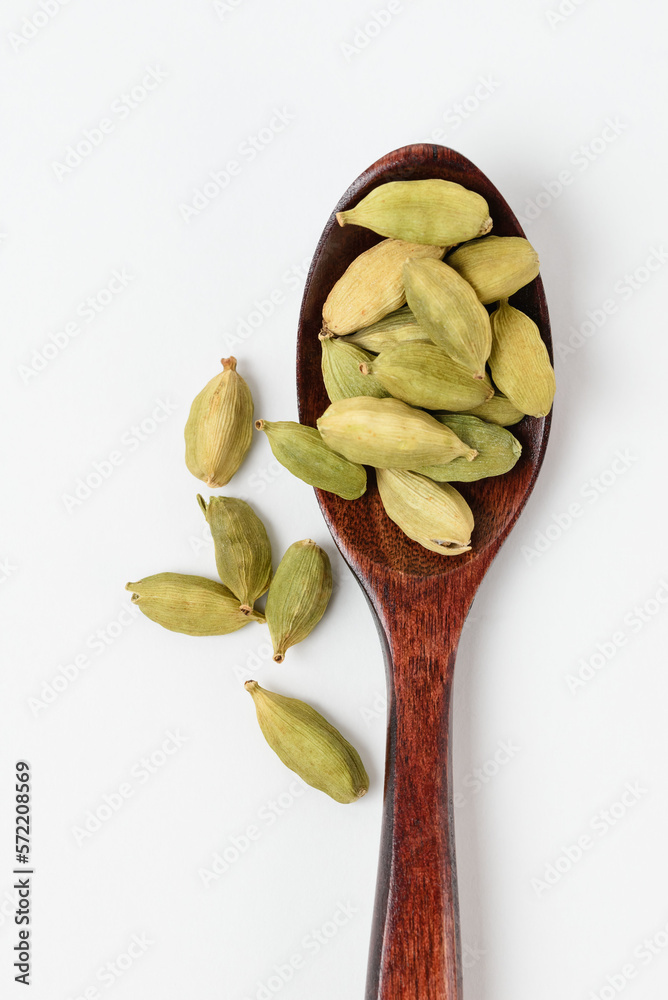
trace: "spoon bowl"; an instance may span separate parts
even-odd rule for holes
[[[463,624],[482,577],[517,519],[532,490],[544,455],[551,420],[526,417],[511,430],[522,444],[522,457],[508,474],[467,484],[454,484],[470,504],[475,518],[471,552],[450,557],[428,551],[406,537],[384,512],[371,469],[367,493],[353,502],[316,489],[316,494],[328,528],[370,602],[385,649],[388,684],[388,737],[383,825],[380,861],[366,1000],[461,1000],[462,994],[451,780],[450,712],[455,655]],[[440,178],[456,182],[482,195],[488,201],[495,236],[525,235],[505,200],[481,171],[459,153],[441,146],[417,144],[398,149],[377,161],[355,180],[332,212],[314,254],[301,306],[297,350],[297,386],[300,422],[313,426],[329,404],[321,373],[321,348],[317,337],[322,325],[322,308],[329,291],[354,258],[383,238],[354,224],[340,228],[334,215],[357,204],[372,188],[389,181]],[[512,304],[531,316],[552,353],[548,314],[541,279],[537,278],[512,297]]]

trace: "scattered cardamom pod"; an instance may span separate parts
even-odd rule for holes
[[[274,648],[274,661],[283,662],[286,650],[306,638],[320,620],[328,604],[332,589],[332,577],[330,561],[325,551],[309,538],[292,544],[286,552],[277,569],[268,591],[265,613]]]
[[[402,271],[405,260],[430,257],[440,259],[445,251],[445,246],[427,246],[395,240],[384,240],[364,252],[353,261],[331,290],[324,304],[322,314],[324,331],[339,335],[349,334],[371,325],[406,302]]]
[[[318,430],[292,421],[271,422],[259,419],[255,425],[257,429],[265,432],[275,459],[295,476],[313,487],[334,493],[344,499],[350,500],[358,498],[366,492],[367,478],[366,471],[362,465],[350,461],[327,446]]]
[[[356,801],[368,791],[369,779],[357,751],[323,716],[303,701],[287,697],[265,690],[255,680],[248,680],[244,686],[253,698],[260,728],[268,744],[286,766],[297,774],[309,785],[324,792],[336,801],[346,804]]]
[[[264,616],[253,609],[248,615],[242,611],[239,601],[231,591],[220,583],[203,577],[166,572],[150,576],[135,583],[127,583],[125,589],[132,592],[132,600],[147,617],[170,630],[193,636],[208,636],[228,634],[241,628],[250,621],[264,622]]]
[[[446,263],[471,285],[482,303],[489,304],[510,296],[533,280],[539,272],[540,265],[537,253],[526,238],[487,236],[459,246],[448,257]]]
[[[255,601],[267,591],[271,580],[272,570],[271,546],[265,526],[246,501],[231,497],[211,497],[207,503],[199,494],[197,499],[211,530],[214,545],[216,564],[221,581],[239,600],[242,612],[251,615]]]
[[[555,380],[547,349],[536,324],[524,313],[508,304],[507,300],[502,300],[498,308],[491,316],[493,344],[489,362],[495,384],[517,408],[526,414],[537,417],[544,417],[550,411],[555,391]]]
[[[343,338],[343,342],[352,344],[365,350],[377,354],[387,348],[408,341],[424,341],[431,342],[430,337],[420,326],[407,305],[386,316],[374,324],[353,334],[349,334]]]
[[[432,343],[411,341],[383,350],[380,354],[361,365],[360,371],[378,383],[394,397],[414,406],[429,409],[465,410],[483,403],[493,395],[493,388],[487,377],[481,379],[475,378],[471,370],[450,357]]]
[[[386,513],[407,536],[429,550],[445,555],[458,555],[470,549],[470,539],[474,524],[473,514],[463,497],[447,483],[440,484],[413,472],[394,469],[377,469],[378,490]]]
[[[380,398],[389,395],[378,380],[361,374],[360,366],[372,360],[372,355],[342,338],[321,334],[322,356],[321,362],[323,379],[328,396],[331,401],[355,396],[368,395]]]
[[[362,226],[384,236],[418,243],[448,246],[485,235],[492,227],[488,205],[483,197],[454,182],[433,178],[420,180],[387,182],[376,187],[352,209],[337,213],[336,219],[341,226],[352,224]]]
[[[422,465],[443,464],[461,455],[472,461],[477,453],[460,441],[452,431],[424,411],[413,408],[401,401],[393,398],[356,397],[337,401],[329,406],[317,423],[325,444],[351,461],[371,465],[377,468],[408,469]]]
[[[252,434],[253,402],[247,383],[236,371],[236,358],[222,359],[223,372],[214,377],[197,396],[192,405],[185,429],[186,451],[186,464],[191,473],[212,489],[226,485],[240,466],[251,444]]]
[[[500,393],[496,393],[488,400],[479,406],[468,411],[469,415],[478,417],[488,422],[504,426],[512,426],[522,420],[525,414],[521,411],[506,397]]]
[[[468,462],[460,457],[445,465],[417,467],[413,471],[439,482],[468,482],[504,474],[514,467],[520,457],[522,449],[519,441],[503,427],[486,422],[476,417],[460,414],[437,414],[436,418],[454,431],[461,440],[477,450],[478,454],[474,462]]]
[[[404,267],[404,279],[408,303],[419,323],[435,344],[447,354],[471,370],[477,378],[484,378],[485,364],[491,349],[491,331],[489,315],[471,286],[453,269],[441,261],[408,261]]]

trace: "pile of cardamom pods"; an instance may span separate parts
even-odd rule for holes
[[[213,496],[207,501],[199,494],[197,500],[211,531],[219,581],[200,576],[163,572],[126,585],[135,604],[148,618],[170,630],[193,636],[214,636],[232,633],[252,622],[268,624],[276,663],[283,662],[287,649],[306,638],[324,615],[332,590],[332,573],[328,554],[309,538],[291,544],[273,574],[271,544],[264,524],[249,504],[235,497]],[[355,801],[367,792],[370,782],[356,749],[319,713],[304,702],[265,690],[254,680],[245,684],[254,701],[259,725],[268,743],[282,761],[306,782],[344,804]],[[236,372],[236,358],[222,359],[223,371],[213,378],[194,400],[185,430],[187,468],[212,489],[226,485],[241,465],[251,443],[253,427],[253,401],[247,382]],[[266,593],[264,612],[255,605]]]
[[[428,549],[450,557],[469,551],[475,519],[468,503],[450,483],[472,481],[509,472],[521,456],[521,444],[507,428],[527,415],[544,417],[551,408],[556,383],[547,350],[534,320],[508,303],[509,297],[538,276],[538,255],[525,238],[487,235],[493,227],[486,199],[456,183],[436,178],[385,183],[375,188],[352,209],[337,214],[339,225],[359,225],[387,237],[356,258],[329,292],[323,308],[321,340],[323,380],[331,403],[312,429],[290,422],[255,422],[267,434],[275,458],[307,483],[346,499],[357,499],[366,490],[366,466],[374,466],[379,493],[386,513],[408,537]]]
[[[330,291],[323,308],[321,339],[323,380],[331,403],[314,428],[291,421],[255,420],[255,427],[266,434],[275,458],[305,483],[351,501],[365,494],[368,465],[374,468],[383,509],[409,538],[432,551],[452,557],[470,550],[475,517],[465,499],[451,484],[505,474],[521,456],[521,443],[507,429],[527,415],[544,417],[551,408],[556,384],[548,353],[536,324],[507,299],[537,276],[540,267],[536,252],[524,238],[488,235],[493,225],[485,198],[451,181],[429,179],[380,184],[353,209],[337,214],[339,225],[360,225],[386,238],[355,259]],[[254,621],[269,625],[276,663],[283,661],[287,649],[307,637],[325,612],[333,585],[328,555],[309,538],[289,547],[273,576],[270,542],[263,523],[247,503],[234,497],[196,498],[211,529],[219,580],[164,572],[127,585],[133,601],[147,617],[171,630],[195,636],[228,634]],[[280,759],[308,783],[341,802],[353,802],[368,791],[369,779],[357,752],[319,713],[301,701],[266,691],[255,681],[247,681],[262,732]],[[236,369],[236,358],[229,358],[193,402],[185,430],[187,468],[212,490],[225,486],[241,466],[252,442],[254,408],[250,389]],[[264,612],[255,604],[266,593]]]

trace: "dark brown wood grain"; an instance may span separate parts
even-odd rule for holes
[[[525,418],[513,430],[523,447],[522,457],[510,474],[458,486],[472,508],[476,519],[471,552],[453,558],[430,552],[408,539],[384,514],[371,470],[368,492],[353,502],[316,490],[322,513],[337,546],[355,574],[372,607],[386,653],[388,693],[388,730],[384,810],[376,903],[367,986],[367,1000],[462,1000],[460,949],[451,780],[451,696],[456,652],[463,624],[483,575],[518,517],[532,489],[544,455],[550,419]],[[318,340],[322,306],[332,286],[355,257],[382,238],[356,226],[338,227],[334,213],[352,207],[376,185],[389,181],[437,177],[459,182],[487,198],[497,235],[524,235],[510,208],[491,182],[466,158],[452,150],[428,143],[401,147],[376,162],[353,183],[333,211],[314,254],[301,309],[297,350],[297,385],[301,421],[312,426],[328,405],[320,368],[321,349]],[[535,320],[551,352],[550,328],[542,282],[538,278],[510,300]]]

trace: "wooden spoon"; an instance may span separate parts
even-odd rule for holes
[[[366,993],[367,1000],[462,1000],[462,969],[460,951],[452,792],[451,696],[456,652],[463,624],[481,580],[529,497],[545,453],[550,418],[525,418],[512,431],[522,443],[523,455],[511,473],[469,484],[455,484],[470,503],[475,516],[472,551],[454,558],[432,553],[408,539],[384,513],[371,471],[368,492],[356,501],[345,501],[330,493],[316,491],[321,510],[337,546],[357,578],[373,610],[386,653],[388,693],[388,728],[384,809],[379,868]],[[466,158],[450,149],[430,144],[405,146],[383,157],[357,178],[334,209],[315,251],[301,307],[297,353],[297,385],[301,421],[313,426],[328,404],[320,369],[321,348],[318,339],[323,303],[332,286],[355,257],[382,238],[358,226],[338,227],[334,213],[352,207],[375,186],[388,181],[438,177],[457,182],[483,195],[488,201],[496,235],[524,235],[508,205],[488,179]],[[549,323],[542,283],[539,277],[513,297],[512,303],[533,317],[551,351]]]

